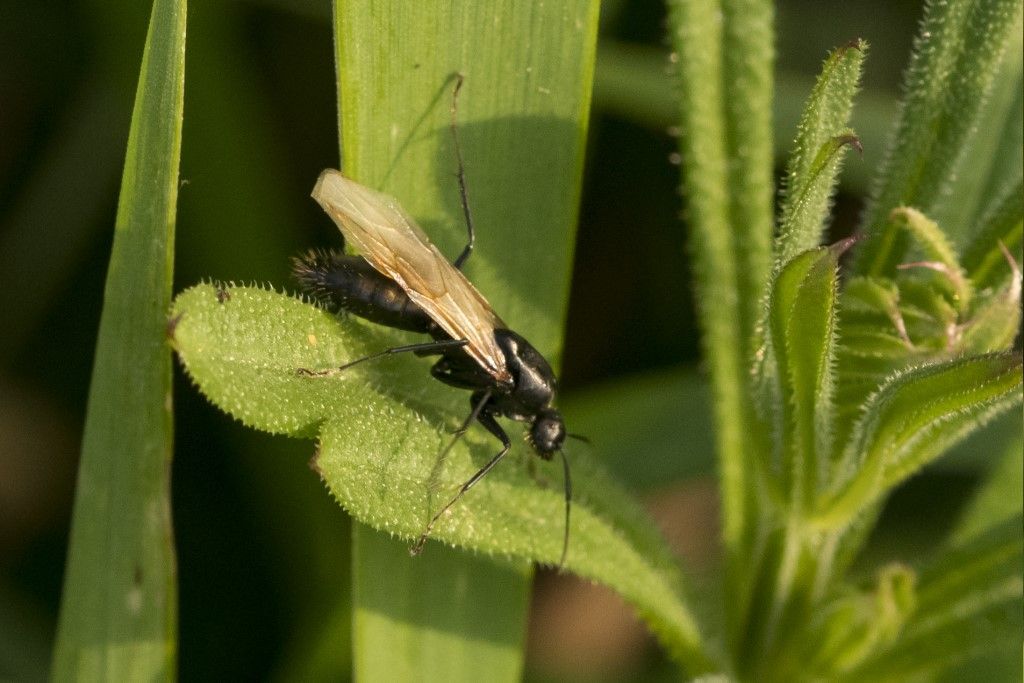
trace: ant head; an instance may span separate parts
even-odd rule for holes
[[[562,417],[557,410],[550,408],[544,408],[538,412],[530,428],[529,439],[531,444],[541,458],[547,460],[551,459],[554,453],[560,449],[566,436],[566,431]]]

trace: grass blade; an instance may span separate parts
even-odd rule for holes
[[[172,680],[175,674],[177,604],[170,512],[171,404],[170,359],[166,346],[166,312],[170,302],[184,79],[185,0],[157,0],[153,7],[131,125],[85,428],[53,674],[56,680]]]
[[[526,616],[532,571],[529,565],[506,566],[446,549],[434,548],[421,558],[410,558],[406,545],[357,523],[354,538],[354,587],[356,601],[354,617],[354,679],[369,681],[397,680],[492,681],[521,679]],[[509,599],[496,600],[494,590],[516,593]],[[430,572],[430,580],[424,580],[424,571]]]

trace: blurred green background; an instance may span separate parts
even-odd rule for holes
[[[127,132],[149,10],[145,2],[6,0],[0,10],[0,387],[0,679],[31,680],[45,676],[55,626],[76,464]],[[671,127],[674,108],[663,39],[664,5],[658,0],[603,2],[601,41],[563,370],[566,413],[598,431],[597,451],[652,507],[692,568],[713,568],[714,492],[708,418],[699,382],[698,344],[688,272],[680,266],[686,248]],[[253,434],[205,403],[176,370],[175,524],[180,578],[180,671],[182,679],[258,679],[345,670],[348,521],[306,466],[313,444]],[[291,287],[288,257],[308,247],[336,245],[336,230],[307,195],[320,169],[338,164],[333,63],[328,0],[210,0],[189,6],[182,175],[177,234],[176,291],[205,278]],[[879,163],[900,80],[922,4],[919,0],[860,2],[786,0],[778,6],[776,143],[780,169],[803,101],[827,50],[860,35],[873,45],[854,124],[866,144],[863,159],[851,158],[836,205],[836,237],[853,231],[870,173]],[[541,575],[535,597],[528,670],[533,678],[609,678],[661,668],[650,641],[616,603],[570,581]],[[875,546],[878,555],[927,547],[951,521],[979,474],[979,465],[948,459],[945,466],[914,480],[889,506]],[[597,618],[604,625],[589,641],[573,631]],[[337,590],[338,606],[324,599],[324,581]]]

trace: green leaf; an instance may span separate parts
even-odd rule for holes
[[[909,616],[916,606],[916,575],[910,568],[899,565],[889,565],[879,570],[876,585],[872,590],[853,591],[827,603],[811,620],[802,643],[803,648],[794,668],[798,671],[813,671],[824,680],[834,679],[838,672],[850,670],[874,652],[888,646],[897,638]]]
[[[1024,178],[1018,176],[1015,181],[1006,185],[983,220],[978,232],[965,250],[962,262],[977,289],[999,285],[1011,272],[1011,266],[999,243],[1017,260],[1018,267],[1024,260],[1021,254],[1022,236],[1024,232]]]
[[[438,458],[466,411],[464,393],[429,379],[425,361],[399,357],[361,366],[331,377],[301,377],[295,370],[330,368],[384,346],[391,336],[353,318],[340,319],[299,300],[256,288],[201,285],[181,293],[174,302],[174,345],[185,367],[211,401],[252,427],[304,437],[321,428],[316,467],[337,499],[358,520],[406,539],[418,537],[431,512],[495,452],[494,440],[480,430],[471,430],[444,461]],[[680,595],[679,577],[669,552],[645,515],[607,476],[582,445],[566,448],[573,467],[574,499],[567,569],[616,589],[642,613],[672,653],[694,671],[708,668],[694,623]],[[437,526],[434,538],[476,551],[554,564],[561,552],[564,511],[561,474],[557,463],[538,465],[525,444],[516,444],[510,457],[480,482]],[[429,546],[426,557],[441,549]]]
[[[807,102],[798,129],[794,150],[787,169],[785,196],[781,214],[781,228],[775,251],[776,267],[780,268],[800,253],[812,249],[820,244],[842,158],[841,152],[847,145],[860,149],[860,142],[847,127],[868,43],[859,39],[832,52],[826,60],[821,73]]]
[[[422,680],[426,671],[438,680],[521,680],[525,631],[521,626],[526,617],[532,569],[522,562],[512,568],[445,549],[433,548],[423,557],[411,558],[406,547],[363,525],[356,526],[354,554],[365,559],[355,564],[354,586],[359,599],[353,616],[355,680],[377,681],[394,680]],[[500,618],[495,618],[493,589],[519,593],[510,603],[521,607],[523,613],[516,615],[503,610]],[[430,563],[431,581],[422,580],[423,559]],[[438,605],[458,601],[459,610],[438,610]],[[367,553],[366,544],[378,544],[377,550]],[[392,594],[396,587],[405,587],[399,596]]]
[[[131,124],[87,413],[53,670],[55,680],[171,680],[175,677],[177,616],[176,573],[170,514],[170,460],[172,451],[171,368],[165,341],[167,308],[170,301],[184,81],[185,1],[159,0],[153,6]]]
[[[989,474],[960,519],[950,539],[950,544],[955,547],[964,545],[970,540],[980,535],[988,528],[1020,515],[1024,506],[1024,444],[1021,443],[1023,435],[1018,431],[996,465]],[[999,453],[989,451],[985,453],[991,459]]]
[[[954,351],[971,354],[995,352],[1011,348],[1020,328],[1021,314],[1021,277],[1018,271],[1002,289],[994,292],[986,292],[978,301],[970,317],[958,328],[959,337],[953,347]]]
[[[738,290],[736,254],[729,214],[726,136],[724,117],[721,48],[722,37],[721,18],[717,4],[678,0],[669,3],[669,19],[681,87],[679,118],[681,156],[687,220],[696,236],[691,242],[697,301],[705,304],[698,307],[703,333],[704,357],[708,359],[712,380],[712,401],[716,423],[716,448],[720,462],[720,484],[723,509],[723,537],[727,548],[738,548],[747,523],[744,451],[747,439],[742,416],[748,411],[744,408],[745,360],[741,322],[737,309],[741,294]]]
[[[791,506],[798,510],[815,495],[826,471],[831,449],[833,369],[837,296],[837,271],[839,255],[852,243],[848,241],[833,247],[823,247],[800,254],[789,262],[777,276],[771,298],[769,319],[772,347],[777,368],[778,397],[775,403],[779,409],[781,468],[779,475]]]
[[[941,203],[958,171],[1006,48],[1020,21],[1021,5],[1018,0],[952,0],[948,2],[929,4],[905,80],[907,93],[893,140],[864,221],[866,240],[858,246],[857,272],[875,275],[888,275],[903,260],[908,238],[900,231],[886,225],[889,212],[899,205],[913,206],[928,215]]]
[[[405,209],[419,220],[443,253],[455,256],[464,245],[465,235],[449,124],[454,73],[466,75],[458,106],[458,125],[472,211],[478,234],[477,248],[464,269],[498,312],[543,353],[557,361],[561,346],[578,209],[597,26],[597,1],[575,0],[570,6],[545,6],[541,12],[510,5],[498,16],[489,8],[451,3],[420,3],[413,8],[401,2],[363,0],[339,5],[335,18],[343,172],[359,182],[397,197]]]
[[[816,552],[801,534],[799,520],[823,483],[828,469],[832,435],[832,403],[838,258],[852,242],[848,240],[834,246],[815,249],[796,256],[777,274],[768,308],[769,343],[768,375],[774,382],[771,404],[775,414],[776,460],[757,482],[766,485],[768,495],[781,501],[780,521],[766,514],[760,525],[778,524],[773,534],[778,540],[766,543],[760,562],[756,600],[751,609],[743,656],[744,665],[754,671],[778,666],[778,650],[785,650],[799,624],[810,605],[818,572]]]
[[[595,0],[576,0],[569,4],[488,6],[449,2],[417,3],[367,0],[335,4],[334,27],[343,171],[352,178],[398,197],[406,210],[421,221],[443,252],[453,255],[463,248],[465,237],[449,123],[454,73],[466,76],[458,105],[458,122],[471,206],[479,239],[465,270],[502,316],[557,365],[566,310],[595,52],[598,4]],[[490,574],[475,573],[475,579],[489,585],[491,618],[523,621],[525,591],[508,591]],[[393,616],[407,609],[398,596],[438,577],[428,558],[409,573],[390,576]],[[380,543],[357,543],[354,564],[376,567],[391,556]],[[472,628],[462,631],[463,645],[449,653],[451,657],[477,657],[486,663],[494,654],[487,648],[469,648],[475,637]],[[436,599],[432,608],[439,614],[474,608],[449,597]],[[378,414],[376,432],[392,429],[388,414]],[[340,446],[349,456],[362,457],[357,441]],[[509,673],[521,665],[521,652],[506,651],[518,664],[502,668]],[[419,624],[421,635],[430,642],[432,624]],[[410,624],[418,623],[419,615],[412,610],[404,616]],[[366,607],[361,590],[355,596],[357,610]],[[336,496],[341,481],[327,478]],[[357,628],[355,643],[368,644]],[[411,633],[404,629],[394,635],[406,639]],[[463,595],[453,583],[449,594]],[[420,670],[427,678],[444,675]],[[338,453],[324,451],[325,460]],[[358,651],[356,661],[368,661]]]
[[[1024,161],[1017,151],[1024,148],[1024,82],[1021,75],[1024,62],[1024,32],[1019,24],[1012,33],[1009,46],[1003,54],[1002,62],[994,80],[989,97],[983,104],[971,143],[965,147],[959,170],[951,181],[939,205],[932,209],[931,216],[957,244],[962,246],[977,232],[979,220],[991,207],[994,199],[1004,187],[1008,179],[1021,176],[1024,171]]]
[[[911,233],[920,245],[924,261],[903,265],[896,280],[878,277],[852,277],[844,287],[837,375],[836,422],[837,443],[844,443],[865,399],[890,375],[910,367],[957,357],[1006,350],[1012,345],[1020,320],[1020,288],[1016,277],[997,290],[986,288],[978,292],[959,263],[955,251],[938,227],[915,209],[904,207],[893,210],[891,224]],[[1009,270],[1007,260],[1000,251],[999,256]]]
[[[1024,592],[1024,540],[1021,529],[1024,519],[1018,514],[939,559],[920,575],[917,608],[898,639],[887,648],[879,650],[849,674],[848,681],[904,681],[916,677],[933,676],[951,665],[980,654],[1012,649],[1019,659],[1021,630],[1024,626],[1021,603]]]
[[[762,143],[744,136],[769,136],[771,131],[753,127],[733,130],[744,107],[738,104],[727,110],[726,100],[745,97],[725,76],[737,74],[742,60],[762,58],[771,53],[764,32],[756,29],[746,41],[735,25],[723,26],[726,22],[737,21],[738,2],[726,11],[716,3],[675,0],[669,3],[669,24],[681,96],[678,123],[687,221],[693,233],[691,243],[704,351],[710,367],[723,508],[723,537],[728,553],[737,553],[749,529],[751,508],[747,483],[752,442],[758,440],[748,388],[747,366],[754,353],[755,326],[767,285],[767,272],[743,272],[755,261],[769,264],[764,254],[746,253],[747,246],[765,245],[763,231],[770,231],[770,224],[738,222],[739,203],[729,191],[731,179],[728,159],[740,153],[734,145]],[[770,79],[760,73],[764,65],[751,66],[744,82],[754,89],[755,120],[762,123],[767,115],[759,108]],[[769,10],[758,8],[751,20],[756,23],[771,15]],[[760,177],[764,169],[751,169],[750,181]],[[725,60],[724,53],[729,50],[739,51]],[[755,151],[752,160],[762,159],[761,151]],[[750,208],[755,210],[757,199],[752,196]]]
[[[918,264],[901,264],[901,268],[916,266],[928,267],[942,274],[953,288],[954,304],[959,313],[970,305],[973,292],[971,284],[961,266],[954,248],[937,224],[922,213],[911,207],[898,207],[891,212],[889,218],[891,224],[904,229],[912,236],[922,250],[926,261]]]
[[[729,218],[735,238],[734,242],[742,340],[747,363],[754,357],[756,341],[755,329],[762,317],[762,302],[769,291],[774,227],[774,169],[772,125],[773,74],[775,57],[773,28],[774,6],[766,0],[722,0],[722,70],[728,163]]]
[[[869,399],[852,437],[847,445],[835,489],[821,504],[815,522],[822,527],[840,529],[858,514],[939,454],[993,417],[1021,403],[1021,360],[1019,355],[1004,353],[948,361],[925,366],[896,374]]]
[[[730,576],[726,578],[727,612],[731,640],[736,643],[750,596],[748,551],[753,542],[756,507],[755,489],[750,484],[752,462],[767,450],[767,434],[755,414],[748,368],[758,350],[757,326],[768,290],[771,259],[768,249],[772,232],[770,217],[770,112],[771,64],[774,52],[769,28],[773,13],[766,0],[724,0],[720,2],[673,0],[668,3],[669,30],[680,91],[678,122],[683,191],[685,198],[704,356],[709,365],[722,507],[722,533]]]

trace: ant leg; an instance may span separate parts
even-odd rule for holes
[[[489,389],[482,392],[474,392],[470,400],[472,408],[470,413],[465,419],[459,428],[453,433],[453,437],[439,454],[430,476],[429,487],[432,492],[438,488],[436,482],[447,456],[456,443],[464,436],[471,424],[479,415],[492,396],[492,391]]]
[[[486,464],[461,486],[457,494],[439,511],[431,519],[416,542],[410,549],[410,555],[419,555],[434,525],[465,493],[490,472],[493,467],[510,451],[511,443],[505,432],[490,413],[480,413],[476,418],[488,431],[502,442],[502,449]],[[482,406],[484,402],[482,401],[477,405]]]
[[[473,407],[470,413],[459,428],[454,434],[452,439],[442,452],[440,456],[441,461],[445,458],[457,441],[462,438],[473,421],[478,419],[484,407],[490,399],[492,395],[492,390],[487,390],[481,393],[474,393],[472,398],[473,402]]]
[[[315,371],[303,368],[296,370],[296,374],[303,376],[329,376],[334,375],[363,362],[405,352],[412,352],[418,355],[427,355],[441,353],[450,348],[462,347],[468,344],[468,340],[464,339],[453,340],[449,339],[408,345],[390,348],[378,353],[360,358],[335,368],[325,370]]]
[[[457,173],[461,202],[468,233],[468,242],[459,256],[454,260],[453,265],[459,270],[473,250],[475,242],[475,230],[469,206],[468,193],[465,177],[464,163],[458,135],[457,122],[457,99],[464,80],[464,75],[458,72],[456,82],[453,92],[451,108],[451,121],[450,126],[452,134],[455,154],[458,166]]]

